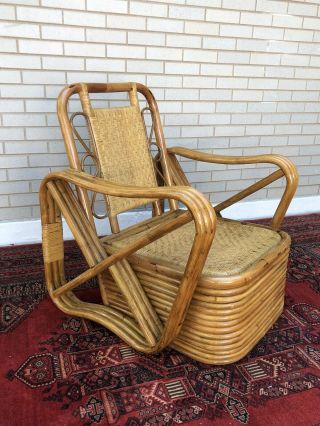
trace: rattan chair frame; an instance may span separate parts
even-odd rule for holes
[[[65,87],[58,98],[58,115],[71,169],[49,174],[42,182],[40,190],[40,201],[43,236],[43,247],[46,281],[49,294],[56,305],[66,313],[96,321],[114,332],[135,349],[145,352],[157,352],[170,345],[198,360],[209,363],[230,363],[244,356],[272,325],[283,309],[283,295],[290,239],[286,233],[279,231],[281,242],[268,254],[254,263],[243,273],[235,276],[221,277],[202,276],[202,271],[215,235],[217,216],[224,209],[281,177],[286,177],[286,188],[271,223],[271,229],[278,231],[297,186],[297,174],[295,166],[286,158],[276,155],[266,155],[247,157],[230,157],[203,153],[177,147],[166,149],[158,108],[155,100],[149,89],[139,83],[78,84]],[[128,92],[130,98],[134,89],[145,97],[151,112],[156,141],[159,151],[164,186],[148,188],[116,184],[83,172],[67,107],[69,98],[77,93],[81,96],[84,86],[88,93],[115,92]],[[207,199],[198,191],[191,188],[175,156],[182,156],[196,160],[222,164],[239,164],[270,163],[278,167],[277,171],[222,203],[214,209]],[[102,238],[97,235],[88,191],[109,196],[154,199],[153,218],[121,231],[116,217],[109,217],[113,234]],[[195,234],[189,257],[184,270],[165,263],[152,263],[136,253],[140,249],[190,221],[194,222]],[[62,226],[62,215],[68,224],[90,268],[69,282],[65,280]],[[82,301],[73,292],[79,285],[97,276],[103,304],[95,304]],[[113,243],[134,234],[136,239],[123,247],[115,249]],[[169,199],[170,211],[164,214],[159,201]],[[183,203],[187,210],[178,209],[178,203]]]

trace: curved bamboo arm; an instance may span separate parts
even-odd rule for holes
[[[139,350],[150,352],[158,351],[169,345],[179,333],[203,268],[212,243],[216,227],[216,216],[213,208],[206,198],[193,188],[180,186],[147,188],[120,185],[97,178],[79,171],[69,170],[49,174],[43,181],[40,188],[41,214],[43,226],[50,223],[46,207],[48,190],[54,183],[58,186],[66,182],[88,190],[114,196],[138,198],[153,198],[160,199],[171,198],[181,202],[187,207],[194,221],[195,227],[195,237],[180,285],[174,302],[163,330],[156,342],[151,346],[149,342],[143,346],[135,344],[135,347]],[[102,272],[93,263],[94,273]],[[110,265],[115,263],[110,256]],[[108,266],[108,260],[106,260],[104,266]],[[105,261],[100,259],[99,264]],[[123,258],[126,253],[124,249]],[[117,261],[122,259],[117,257]]]
[[[266,186],[270,183],[279,178],[285,175],[286,181],[286,186],[283,194],[272,220],[272,229],[279,230],[281,224],[296,190],[298,183],[298,175],[296,166],[286,157],[276,154],[272,154],[249,156],[225,156],[200,152],[181,147],[168,148],[169,153],[198,161],[221,164],[244,164],[269,163],[278,166],[282,173],[275,172],[270,176],[259,181],[245,190],[218,205],[217,211],[220,211],[228,207],[234,203]]]

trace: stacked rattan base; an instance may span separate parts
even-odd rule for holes
[[[250,266],[241,276],[215,277],[204,276],[198,284],[182,328],[178,336],[171,346],[183,353],[202,362],[213,364],[225,364],[237,361],[247,354],[264,335],[277,319],[283,310],[286,273],[290,239],[286,233],[280,232],[281,240],[268,254]],[[161,319],[165,322],[171,307],[181,279],[182,271],[177,268],[149,260],[144,256],[134,255],[130,257],[130,262],[151,302]],[[108,284],[108,292],[111,305],[129,314],[130,312],[123,297],[109,275]]]

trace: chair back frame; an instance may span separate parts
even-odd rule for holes
[[[75,114],[70,117],[68,109],[68,102],[71,97],[78,94],[84,110],[81,114],[85,117],[91,139],[94,143],[93,133],[85,110],[88,109],[87,102],[87,95],[91,93],[104,93],[125,92],[129,94],[130,105],[137,105],[137,100],[136,93],[142,94],[146,101],[151,114],[152,122],[152,128],[154,132],[155,142],[160,153],[159,158],[163,180],[168,187],[174,184],[170,171],[169,163],[170,161],[167,151],[157,103],[151,91],[145,86],[139,83],[133,83],[79,83],[67,86],[62,90],[58,98],[57,111],[61,129],[69,162],[70,168],[79,171],[83,171],[83,165],[80,159],[76,144],[75,135],[78,136],[73,126],[72,120]],[[94,227],[94,215],[88,193],[85,189],[78,187],[76,189],[79,201],[83,208],[87,217]],[[117,217],[109,215],[109,219],[112,232],[119,232],[119,227]],[[161,214],[161,208],[160,204],[157,200],[153,205],[153,212],[157,215]],[[174,210],[178,207],[176,200],[169,200],[170,209]],[[93,142],[93,150],[95,150],[95,146]]]

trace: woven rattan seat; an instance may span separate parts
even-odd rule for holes
[[[49,174],[42,182],[40,196],[45,270],[48,292],[54,303],[65,313],[98,322],[109,329],[138,351],[158,352],[169,345],[179,351],[200,361],[212,364],[227,364],[238,360],[247,354],[272,326],[283,310],[285,286],[290,237],[279,228],[297,186],[297,176],[295,166],[284,157],[273,155],[242,157],[221,156],[179,147],[167,149],[165,142],[156,101],[148,88],[138,83],[79,83],[65,88],[58,98],[58,115],[71,169]],[[266,163],[277,169],[269,175],[213,207],[205,196],[191,187],[178,161],[180,156],[196,161],[230,165]],[[269,227],[229,220],[220,215],[226,208],[283,177],[287,180],[285,190]],[[62,222],[63,216],[88,263],[88,269],[67,283],[65,279]],[[112,108],[93,108],[91,93],[126,92],[130,105]],[[151,203],[152,217],[125,229],[120,229],[118,217],[121,212]],[[101,303],[90,303],[80,298],[77,287],[96,276],[100,294]],[[82,139],[72,121],[78,115],[84,116],[90,137],[89,142]],[[111,233],[102,237],[96,233],[95,219],[109,221]],[[71,114],[68,110],[69,98],[80,96],[82,111]],[[147,110],[151,113],[153,136],[147,135],[143,115]],[[105,203],[106,214],[96,214],[95,200]],[[143,96],[148,106],[140,108],[138,93]],[[84,172],[88,156],[96,167],[87,164],[91,174]],[[151,145],[159,150],[154,159],[151,154]],[[83,147],[79,153],[75,137]]]
[[[218,219],[216,233],[204,267],[202,272],[202,276],[213,276],[215,277],[236,275],[245,271],[253,264],[265,256],[280,243],[281,237],[278,233],[266,228],[229,220]],[[152,262],[164,265],[170,265],[182,270],[184,269],[190,252],[195,232],[193,223],[188,223],[137,251],[137,255],[140,255]],[[114,244],[114,246],[120,248],[149,231],[145,231],[134,236],[129,237]]]

